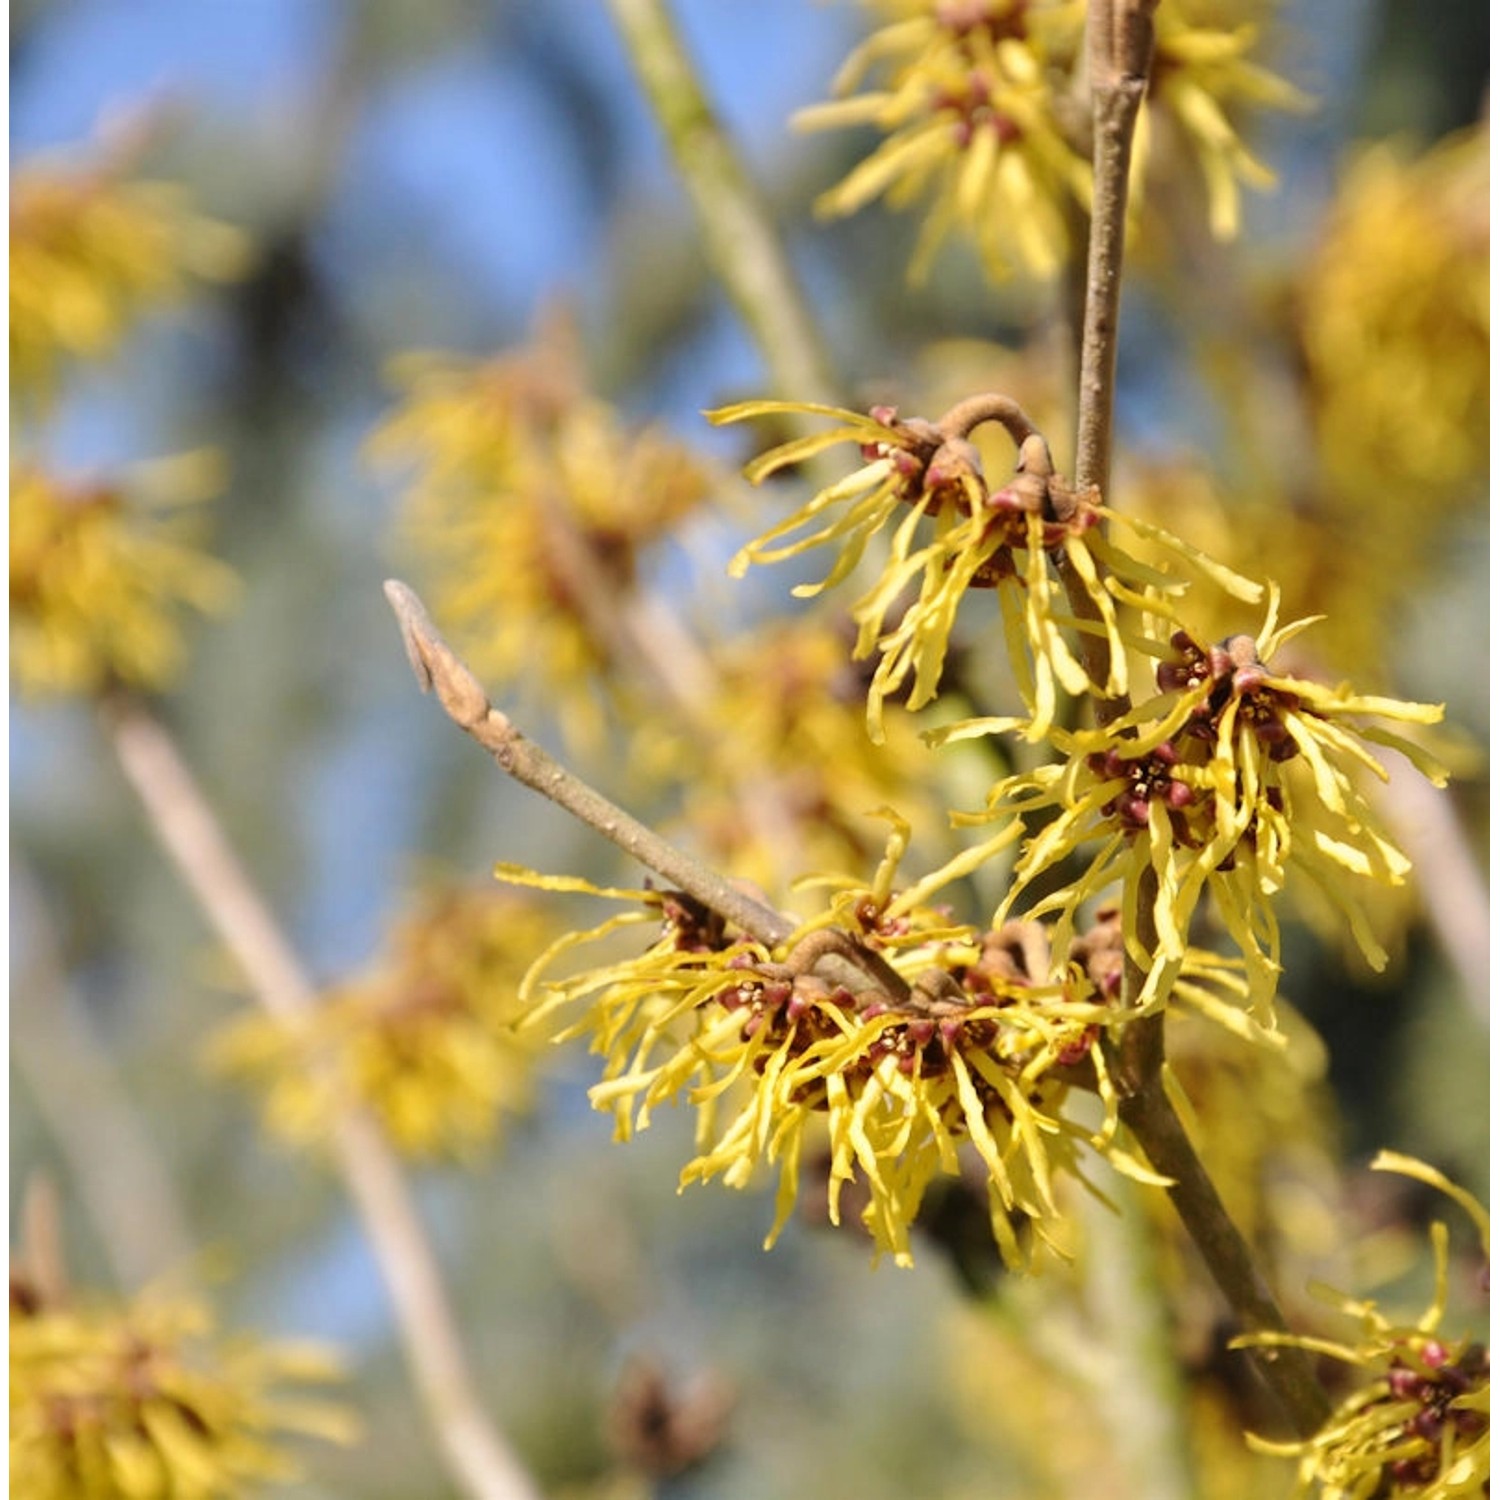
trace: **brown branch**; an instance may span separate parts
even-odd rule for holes
[[[1130,166],[1136,122],[1146,91],[1154,42],[1153,18],[1157,0],[1090,0],[1087,44],[1093,107],[1093,204],[1089,232],[1081,339],[1075,484],[1078,492],[1107,496],[1110,481],[1119,327]],[[1105,1049],[1111,1080],[1120,1099],[1120,1115],[1157,1171],[1174,1180],[1168,1195],[1243,1330],[1286,1332],[1286,1323],[1249,1250],[1191,1144],[1163,1086],[1164,1018],[1161,1014],[1129,1021]],[[1294,1347],[1256,1350],[1256,1366],[1299,1434],[1309,1437],[1325,1423],[1331,1409],[1305,1352]],[[1149,953],[1158,945],[1154,914],[1158,886],[1154,872],[1147,868],[1136,889],[1135,936]],[[1071,605],[1079,618],[1100,620],[1099,610],[1065,555],[1053,558]],[[1108,678],[1108,647],[1103,637],[1085,633],[1080,642],[1084,668],[1100,688]],[[1127,1012],[1141,991],[1145,976],[1127,943],[1120,999]],[[1129,695],[1095,699],[1095,719],[1102,728],[1130,709]]]
[[[1167,1193],[1243,1331],[1288,1332],[1287,1325],[1238,1228],[1234,1224],[1165,1093],[1159,1071],[1141,1091],[1120,1097],[1120,1115],[1155,1170],[1174,1179]],[[1253,1363],[1299,1436],[1312,1437],[1327,1421],[1332,1409],[1306,1352],[1296,1347],[1251,1347]],[[1139,1022],[1130,1031],[1144,1029]]]
[[[509,776],[552,801],[615,844],[628,855],[768,948],[780,947],[794,934],[797,924],[687,852],[667,841],[569,770],[517,729],[507,715],[492,706],[474,674],[449,646],[414,591],[398,580],[388,580],[383,587],[399,624],[407,654],[423,691],[433,690],[450,719],[486,749]],[[927,1014],[929,999],[916,993],[879,953],[861,944],[850,934],[841,934],[821,960],[830,978],[856,989],[878,986],[890,1008]]]
[[[1107,499],[1111,465],[1121,289],[1130,167],[1136,122],[1146,89],[1154,37],[1152,22],[1157,0],[1091,0],[1087,26],[1090,85],[1093,102],[1093,193],[1086,260],[1081,335],[1075,486],[1080,493],[1096,492]],[[1099,623],[1102,616],[1086,585],[1066,557],[1059,554],[1055,564],[1076,617]],[[1080,635],[1082,665],[1096,686],[1103,687],[1109,672],[1108,642],[1103,635],[1089,632]],[[1127,695],[1097,699],[1094,710],[1101,727],[1130,709]]]
[[[399,623],[408,658],[423,691],[434,690],[447,715],[492,755],[507,775],[552,800],[621,848],[626,853],[770,948],[784,942],[796,928],[794,921],[737,887],[696,858],[675,847],[575,775],[518,730],[504,713],[492,707],[481,684],[443,638],[416,594],[403,582],[389,579],[383,588]]]
[[[335,1116],[332,1142],[335,1158],[365,1229],[390,1294],[399,1334],[419,1397],[455,1484],[474,1500],[539,1500],[539,1491],[481,1405],[437,1261],[395,1157],[373,1120],[351,1102],[341,1100]],[[230,846],[210,806],[167,732],[137,700],[121,695],[105,700],[102,715],[126,775],[140,796],[154,830],[194,897],[249,979],[263,1008],[289,1026],[302,1027],[316,1002],[316,990]]]

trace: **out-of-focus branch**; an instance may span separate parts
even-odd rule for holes
[[[336,1160],[368,1235],[393,1303],[399,1333],[418,1393],[455,1483],[474,1500],[539,1500],[540,1492],[480,1403],[441,1273],[395,1157],[371,1118],[351,1103],[341,1103],[336,1115],[333,1144]],[[290,1026],[302,1025],[315,1002],[315,989],[238,860],[207,801],[166,730],[135,699],[118,695],[105,701],[102,714],[123,769],[142,800],[152,827],[206,916],[247,975],[262,1006]]]
[[[1375,785],[1380,807],[1413,862],[1418,884],[1430,924],[1460,981],[1462,991],[1475,1015],[1489,1023],[1490,931],[1487,889],[1453,809],[1452,802],[1404,757],[1391,751],[1380,757],[1389,774],[1389,782]]]
[[[182,1271],[191,1258],[193,1239],[169,1175],[114,1067],[95,1036],[66,977],[42,897],[24,861],[13,862],[14,940],[21,963],[14,980],[11,1013],[11,1061],[64,1160],[79,1202],[93,1221],[98,1240],[122,1292],[130,1292],[168,1270]]]
[[[820,337],[769,213],[700,87],[694,69],[662,0],[607,0],[649,103],[666,137],[693,208],[710,262],[764,357],[777,393],[792,400],[839,404]]]

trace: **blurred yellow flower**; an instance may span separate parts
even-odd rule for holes
[[[911,790],[934,782],[943,769],[922,743],[915,725],[903,716],[887,724],[884,745],[872,746],[865,727],[866,678],[850,660],[850,638],[826,615],[774,621],[712,653],[715,690],[705,722],[720,726],[711,740],[661,724],[643,726],[646,743],[633,746],[633,759],[648,761],[661,780],[683,786],[681,820],[719,865],[771,889],[805,866],[844,870],[865,869],[884,843],[885,826],[869,815],[880,806],[893,805],[916,821],[924,844],[947,848],[945,821]]]
[[[251,259],[247,241],[239,231],[193,213],[184,190],[174,184],[123,180],[127,162],[106,158],[84,168],[35,164],[22,166],[12,178],[10,244],[10,330],[11,378],[18,393],[48,395],[64,358],[100,359],[114,352],[137,317],[182,296],[194,279],[230,280],[244,273]]]
[[[300,1468],[285,1448],[285,1438],[301,1434],[341,1443],[353,1442],[358,1427],[347,1408],[290,1389],[339,1379],[339,1364],[324,1347],[219,1334],[205,1305],[146,1292],[124,1307],[80,1304],[46,1305],[26,1280],[13,1277],[10,1320],[10,1492],[27,1500],[177,1500],[240,1496],[247,1485],[300,1478]]]
[[[1294,1346],[1349,1364],[1366,1378],[1315,1436],[1303,1442],[1274,1442],[1250,1436],[1254,1448],[1298,1459],[1297,1495],[1362,1500],[1378,1495],[1411,1494],[1426,1500],[1457,1500],[1489,1493],[1490,1348],[1477,1337],[1442,1335],[1448,1288],[1447,1226],[1435,1221],[1432,1226],[1436,1290],[1430,1306],[1414,1324],[1390,1320],[1374,1301],[1330,1295],[1335,1307],[1360,1326],[1358,1337],[1347,1345],[1319,1337],[1254,1333],[1235,1340],[1236,1346]],[[1489,1215],[1474,1197],[1419,1160],[1383,1151],[1371,1166],[1411,1177],[1446,1194],[1470,1216],[1479,1232],[1487,1262],[1489,1250]]]
[[[327,1141],[332,1111],[349,1098],[369,1109],[403,1155],[471,1159],[494,1142],[505,1118],[530,1111],[537,1043],[529,1033],[517,1033],[519,982],[531,961],[552,935],[552,926],[532,903],[496,892],[432,889],[393,928],[386,957],[370,976],[333,988],[307,1025],[294,1030],[274,1018],[253,1014],[231,1023],[210,1044],[209,1061],[217,1069],[254,1080],[264,1088],[266,1126],[282,1138],[304,1147]]]
[[[641,554],[704,501],[711,488],[710,471],[699,458],[656,428],[632,428],[609,404],[583,395],[565,358],[552,346],[481,363],[445,358],[409,358],[396,368],[407,395],[370,441],[371,455],[409,468],[401,534],[430,570],[434,615],[457,636],[476,671],[509,684],[545,684],[544,706],[582,743],[597,743],[602,730],[600,696],[609,686],[612,634],[619,627],[612,602],[636,589]]]
[[[1400,559],[1457,502],[1482,500],[1489,447],[1489,131],[1487,123],[1454,134],[1418,157],[1387,141],[1367,148],[1350,165],[1297,296],[1297,333],[1306,368],[1320,459],[1340,513],[1366,527],[1372,510],[1392,533],[1391,559]]]
[[[1275,174],[1249,151],[1230,116],[1248,108],[1299,111],[1312,108],[1312,99],[1249,57],[1260,40],[1260,27],[1242,17],[1246,9],[1262,9],[1216,0],[1164,0],[1156,14],[1156,36],[1148,98],[1154,110],[1163,113],[1197,159],[1207,190],[1209,228],[1216,239],[1234,239],[1240,227],[1240,185],[1266,190],[1276,186]],[[1147,111],[1147,143],[1157,127]]]
[[[222,465],[214,454],[201,451],[135,467],[119,480],[102,482],[63,481],[23,462],[12,473],[10,524],[10,583],[11,667],[16,681],[25,693],[93,693],[116,683],[154,690],[167,686],[182,662],[184,647],[178,616],[183,606],[206,612],[221,611],[235,595],[237,579],[225,565],[196,548],[200,518],[183,509],[216,493],[223,486]]]
[[[1058,125],[1058,100],[1068,87],[1063,65],[1081,35],[1084,6],[1078,3],[1028,4],[1021,0],[942,1],[899,7],[906,14],[874,32],[845,63],[834,83],[834,93],[847,96],[872,69],[880,74],[876,88],[799,112],[794,123],[805,129],[874,124],[886,137],[878,149],[817,202],[820,213],[847,216],[882,195],[897,209],[931,199],[911,268],[912,279],[922,279],[943,239],[957,230],[975,241],[987,273],[999,281],[1017,272],[1048,278],[1061,268],[1069,247],[1068,214],[1089,204],[1090,170]]]

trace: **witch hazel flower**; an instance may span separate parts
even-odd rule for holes
[[[1095,493],[1076,493],[1056,474],[1046,442],[1015,402],[1001,395],[981,395],[962,401],[937,421],[900,417],[892,406],[877,406],[867,415],[799,402],[751,401],[707,413],[714,424],[792,414],[834,418],[840,425],[781,444],[753,461],[744,472],[755,483],[843,443],[858,443],[862,467],[818,491],[809,502],[744,547],[731,562],[731,573],[741,577],[751,563],[776,563],[831,541],[842,544],[833,566],[822,582],[795,587],[797,596],[815,596],[850,576],[887,524],[895,522],[880,573],[850,611],[858,627],[855,657],[878,656],[868,700],[869,733],[879,742],[884,700],[905,690],[907,709],[919,709],[937,696],[959,606],[970,589],[996,591],[1011,663],[1028,713],[1028,737],[1040,740],[1055,715],[1059,694],[1120,693],[1126,684],[1126,653],[1118,619],[1119,585],[1107,586],[1093,553],[1095,528],[1103,512]],[[1066,633],[1084,624],[1073,618],[1060,585],[1049,571],[1049,558],[1065,554],[1084,583],[1099,615],[1087,628],[1103,632],[1109,647],[1108,681],[1093,685]],[[970,434],[988,420],[1002,424],[1018,446],[1017,468],[1009,483],[991,490]]]

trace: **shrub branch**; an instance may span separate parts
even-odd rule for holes
[[[384,1277],[414,1384],[456,1486],[473,1500],[540,1500],[540,1492],[482,1406],[436,1257],[395,1157],[374,1121],[351,1101],[340,1100],[334,1118],[332,1149]],[[123,770],[139,796],[156,835],[218,935],[241,966],[263,1008],[287,1025],[300,1028],[316,1004],[316,990],[231,846],[207,800],[166,729],[135,698],[116,694],[103,703],[103,717]]]

